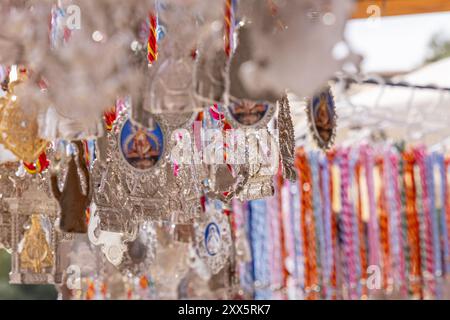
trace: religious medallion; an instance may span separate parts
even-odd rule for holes
[[[206,264],[209,268],[212,274],[217,274],[227,263],[231,253],[231,229],[226,215],[220,209],[213,206],[213,204],[208,204],[206,208],[205,215],[194,223],[196,246],[198,255]]]
[[[335,102],[330,86],[327,86],[315,95],[308,102],[306,109],[311,133],[319,148],[326,150],[330,149],[333,145],[336,133],[337,123],[337,116]]]

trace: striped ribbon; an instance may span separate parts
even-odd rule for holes
[[[232,53],[233,53],[235,48],[234,39],[234,34],[236,21],[235,16],[237,0],[225,0],[224,23],[224,49],[227,57],[231,57]]]
[[[149,64],[152,64],[157,60],[158,56],[157,32],[158,24],[158,17],[156,13],[154,12],[150,12],[149,15],[149,31],[147,47],[147,57]]]
[[[49,160],[48,160],[45,152],[42,152],[34,163],[23,162],[23,165],[25,169],[28,173],[33,174],[41,173],[44,171],[48,168],[50,164]]]

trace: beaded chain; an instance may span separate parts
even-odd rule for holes
[[[323,268],[323,280],[324,294],[326,299],[332,299],[333,292],[332,291],[336,289],[332,287],[332,271],[334,258],[333,255],[334,250],[333,249],[332,226],[332,212],[330,194],[330,177],[329,170],[330,164],[326,156],[321,158],[320,164],[321,176],[321,186],[323,203],[324,231],[324,236],[325,256]]]
[[[337,215],[332,209],[331,214],[331,226],[332,230],[331,234],[332,238],[333,258],[332,270],[331,281],[331,286],[333,289],[333,295],[332,299],[338,299],[338,290],[337,292],[338,284],[338,276],[339,254],[338,227],[338,220]],[[330,178],[330,195],[333,195],[335,191],[335,186],[333,182],[332,175],[332,169],[337,157],[334,152],[328,152],[327,156],[329,164],[328,170],[328,174]]]
[[[396,152],[387,150],[385,159],[386,163],[389,167],[385,174],[385,182],[388,186],[389,194],[389,200],[391,215],[391,232],[390,232],[392,239],[392,253],[397,280],[400,288],[400,293],[403,298],[406,298],[408,294],[407,289],[405,258],[404,248],[405,242],[404,243],[403,224],[402,203],[399,184],[399,158]]]
[[[417,197],[420,209],[419,210],[420,222],[423,227],[421,234],[423,234],[423,239],[424,259],[422,265],[424,269],[422,273],[424,277],[428,295],[436,296],[436,288],[434,278],[434,271],[435,267],[432,227],[429,198],[428,197],[428,182],[427,175],[426,166],[425,152],[424,148],[418,148],[414,150],[417,166],[417,171],[416,171],[419,182],[417,185],[417,189],[418,193]]]
[[[275,191],[275,197],[277,198],[277,202],[279,217],[279,231],[281,262],[281,277],[282,275],[281,284],[281,288],[287,288],[287,283],[291,273],[287,265],[289,261],[287,257],[290,257],[290,252],[292,252],[291,240],[289,234],[286,230],[288,230],[289,214],[289,205],[290,201],[288,192],[282,192],[287,189],[284,188],[285,184],[280,167],[280,173],[275,177],[276,181],[276,185],[279,189]],[[283,199],[283,194],[284,196],[284,202]]]
[[[281,241],[280,230],[281,219],[280,218],[280,209],[278,205],[278,201],[277,190],[275,196],[267,199],[267,213],[269,221],[269,254],[270,258],[269,262],[270,266],[271,281],[270,281],[274,296],[271,298],[276,299],[281,299],[280,291],[283,287],[283,275],[282,266],[283,262],[282,249],[283,246]]]
[[[379,197],[377,203],[379,220],[380,236],[382,265],[383,285],[384,290],[388,291],[390,283],[389,277],[391,274],[390,247],[389,230],[389,221],[388,214],[386,206],[387,202],[385,191],[386,191],[386,186],[383,179],[385,173],[384,158],[377,158],[376,164],[379,169],[380,180]]]
[[[320,185],[319,159],[318,156],[319,156],[317,152],[309,152],[309,159],[312,175],[313,206],[316,229],[317,240],[318,262],[318,269],[322,271],[322,278],[323,276],[323,270],[325,263],[325,237],[324,232],[323,211],[321,198]],[[324,282],[323,277],[321,280],[322,288]]]
[[[290,187],[292,203],[291,210],[292,232],[294,235],[295,259],[294,257],[295,273],[295,278],[298,298],[303,298],[304,286],[304,262],[303,241],[301,219],[301,203],[300,192],[298,183],[291,183]]]
[[[303,149],[298,151],[296,159],[296,165],[300,174],[299,178],[301,198],[301,218],[303,241],[303,248],[305,259],[305,298],[308,300],[313,300],[318,298],[317,290],[318,284],[316,245],[316,237],[314,223],[314,216],[312,204],[312,185],[311,172],[306,155]]]
[[[357,207],[358,231],[360,240],[359,245],[359,250],[361,273],[361,282],[362,286],[361,297],[366,298],[367,296],[367,285],[366,287],[367,279],[367,272],[368,264],[365,231],[362,209],[362,192],[360,182],[361,182],[362,170],[361,162],[358,162],[355,166],[355,173],[357,184]]]
[[[355,299],[355,290],[357,279],[357,275],[353,242],[354,233],[352,212],[349,197],[350,176],[349,159],[349,149],[339,151],[340,164],[341,182],[342,224],[343,244],[343,273],[348,291],[348,295],[350,299]]]
[[[434,254],[433,258],[434,262],[434,266],[433,275],[435,279],[441,276],[443,272],[442,269],[442,256],[440,240],[440,236],[439,219],[435,204],[436,198],[435,186],[434,169],[434,159],[433,155],[429,155],[425,157],[426,173],[426,180],[428,196],[429,210],[429,218],[431,221],[431,233],[433,244],[433,250]],[[439,299],[441,298],[441,291],[438,285],[435,289],[435,297]]]
[[[422,298],[421,275],[421,254],[419,232],[419,221],[416,206],[416,192],[414,171],[415,158],[413,152],[403,152],[404,168],[404,179],[403,181],[405,190],[406,208],[407,232],[407,236],[410,258],[409,278],[411,295],[414,298],[418,299]]]
[[[441,240],[443,251],[443,274],[448,275],[450,272],[450,267],[449,244],[449,238],[447,216],[447,210],[446,203],[448,198],[447,187],[447,178],[446,171],[445,160],[444,156],[436,153],[434,155],[434,161],[437,166],[439,170],[440,186],[440,212],[439,216],[441,235]]]
[[[367,189],[368,193],[369,209],[368,236],[369,244],[369,265],[376,266],[380,266],[380,261],[379,234],[378,223],[376,213],[376,204],[374,186],[374,162],[373,158],[372,151],[368,146],[361,147],[361,156],[364,162],[364,166],[366,179]]]
[[[350,205],[352,221],[353,239],[353,248],[352,252],[355,265],[356,273],[356,298],[363,298],[363,284],[361,281],[363,271],[362,266],[361,257],[359,253],[360,247],[360,243],[364,241],[364,237],[360,237],[359,220],[357,210],[354,201],[350,201]],[[350,154],[349,169],[349,176],[351,185],[350,185],[349,189],[353,200],[354,193],[358,186],[356,174],[356,167],[359,160],[359,152],[356,150],[352,150]]]
[[[268,218],[266,204],[262,199],[250,202],[249,210],[249,233],[251,245],[253,268],[253,275],[255,291],[254,296],[255,299],[269,299],[271,298],[269,252],[268,244],[269,240],[268,235]]]
[[[450,172],[450,158],[446,158],[448,159],[445,159],[445,166],[443,174],[444,175],[445,193],[443,207],[445,207],[446,221],[447,236],[450,237],[450,198],[449,200],[450,195],[449,191],[450,187],[450,178],[449,180]],[[446,261],[449,265],[450,263],[450,259]],[[450,242],[450,238],[447,238],[447,241]],[[450,271],[450,266],[449,269]]]

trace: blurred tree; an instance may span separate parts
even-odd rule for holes
[[[51,285],[9,285],[9,274],[11,262],[11,257],[5,250],[0,250],[0,299],[17,300],[53,300],[57,298],[57,293],[55,288]]]
[[[435,62],[442,59],[450,57],[450,39],[448,35],[443,32],[440,32],[433,35],[429,43],[429,51],[425,63],[430,63]]]

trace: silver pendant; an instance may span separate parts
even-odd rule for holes
[[[205,216],[194,223],[196,246],[198,255],[206,264],[209,268],[212,274],[216,274],[225,267],[230,257],[232,241],[229,221],[222,211],[210,204],[208,204],[206,209]]]

